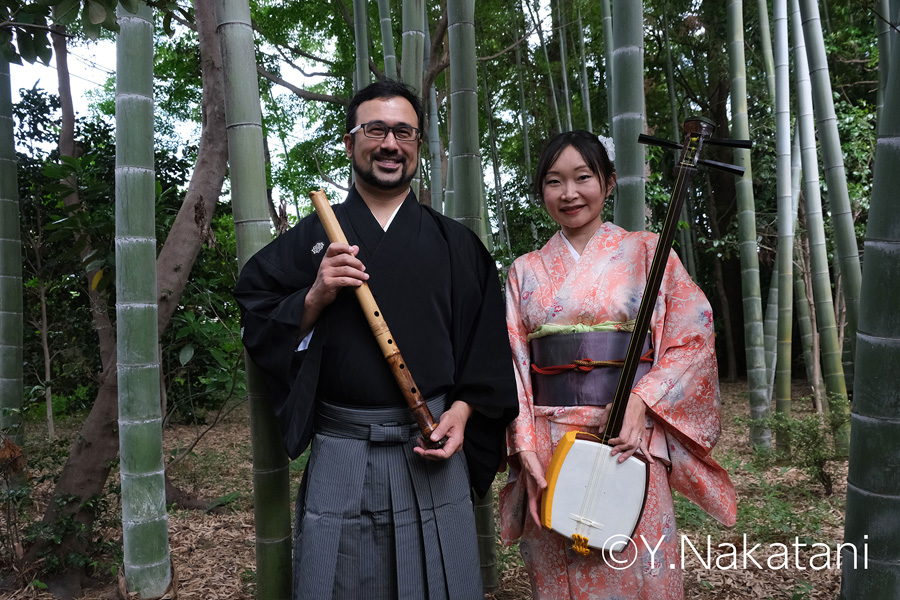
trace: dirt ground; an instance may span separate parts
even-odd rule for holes
[[[685,598],[703,600],[757,599],[817,600],[838,597],[841,570],[835,566],[836,546],[842,542],[843,505],[846,489],[846,462],[831,463],[829,467],[835,482],[833,495],[826,499],[821,488],[795,468],[773,465],[763,468],[754,467],[753,454],[748,448],[746,427],[734,419],[747,416],[746,383],[723,384],[723,435],[713,454],[729,471],[739,497],[739,524],[731,530],[718,525],[695,510],[688,510],[685,522],[678,522],[681,535],[689,538],[705,561],[706,535],[712,544],[712,564],[708,568],[689,549],[684,558]],[[218,499],[222,507],[214,512],[174,510],[169,515],[170,546],[177,587],[163,598],[189,600],[252,599],[255,586],[254,523],[247,410],[242,406],[199,442],[190,456],[170,472],[176,484],[204,499]],[[486,598],[494,600],[517,600],[531,598],[527,575],[515,548],[500,548],[501,586]],[[200,428],[180,425],[169,428],[164,434],[167,456],[190,444]],[[107,574],[108,581],[88,590],[84,600],[113,600],[123,597],[119,583]],[[742,535],[748,534],[748,546],[763,543],[754,554],[761,567],[742,568]],[[30,587],[0,596],[8,600],[53,598],[47,591]],[[830,568],[824,568],[825,558],[812,559],[814,542],[830,546]],[[766,564],[766,559],[781,551],[769,545],[777,541],[785,544],[790,558]],[[49,498],[50,484],[35,489],[36,514],[44,508],[39,504]],[[725,554],[721,543],[734,543],[738,551],[736,567]],[[101,532],[109,540],[120,540],[121,531],[111,526]],[[296,464],[291,470],[292,494],[299,483],[301,468]],[[795,398],[803,397],[805,390],[797,388]],[[108,511],[119,510],[114,501]]]

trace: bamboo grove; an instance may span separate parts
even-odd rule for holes
[[[126,579],[143,598],[161,594],[170,583],[165,504],[192,503],[166,472],[181,456],[163,457],[160,433],[172,419],[196,417],[198,401],[222,408],[249,397],[254,475],[258,598],[287,598],[290,593],[290,469],[256,369],[241,353],[232,287],[238,268],[259,248],[311,210],[305,194],[324,186],[336,200],[349,185],[349,168],[340,144],[345,106],[354,90],[377,78],[398,77],[421,93],[428,117],[416,188],[422,201],[466,224],[479,235],[504,270],[513,258],[543,245],[555,228],[533,194],[534,160],[546,139],[561,130],[586,129],[615,139],[618,185],[608,218],[630,230],[659,229],[668,199],[673,153],[636,143],[640,132],[678,141],[680,120],[697,114],[714,120],[720,136],[753,140],[753,150],[719,150],[714,159],[743,165],[744,177],[705,171],[686,200],[675,251],[714,305],[721,379],[746,379],[750,445],[790,454],[793,440],[770,427],[775,413],[789,418],[798,385],[832,418],[834,456],[850,458],[845,540],[869,545],[870,577],[844,571],[842,598],[900,596],[900,550],[896,547],[900,482],[892,467],[900,445],[896,375],[898,270],[896,188],[888,179],[900,169],[900,111],[890,109],[900,98],[899,0],[840,3],[830,0],[705,0],[448,0],[442,3],[407,0],[121,2],[106,0],[9,1],[2,5],[0,85],[0,431],[17,444],[45,419],[52,439],[53,410],[87,414],[43,519],[79,522],[56,548],[37,540],[24,559],[87,548],[95,518],[84,504],[101,492],[114,466],[121,472]],[[91,116],[75,116],[67,58],[71,45],[112,38],[120,51],[113,84],[97,94]],[[38,62],[55,66],[59,84],[47,93],[11,90],[6,65]],[[77,597],[80,566],[60,564],[57,575]],[[482,576],[490,588],[497,577],[488,566]],[[489,500],[479,523],[491,527]],[[490,564],[491,543],[481,553]]]

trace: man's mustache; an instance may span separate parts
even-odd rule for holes
[[[406,162],[406,158],[402,154],[398,153],[372,153],[372,160],[386,160],[404,163]]]

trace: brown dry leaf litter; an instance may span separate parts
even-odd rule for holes
[[[235,411],[195,447],[192,454],[170,473],[176,484],[206,500],[223,497],[230,500],[221,512],[175,511],[169,515],[171,553],[178,577],[177,599],[182,600],[252,599],[255,562],[250,451],[247,410],[243,408]],[[706,523],[700,531],[680,523],[680,533],[689,538],[705,561],[706,535],[710,535],[712,564],[708,569],[689,549],[684,559],[685,597],[698,600],[797,599],[820,600],[836,598],[840,589],[840,572],[834,564],[834,548],[842,541],[843,501],[846,490],[846,462],[829,466],[836,481],[827,523],[807,541],[828,544],[832,550],[832,568],[820,570],[809,569],[811,552],[809,547],[798,549],[799,562],[806,570],[796,569],[792,533],[784,533],[790,560],[787,568],[768,568],[769,540],[749,540],[748,547],[763,542],[752,555],[763,567],[742,569],[742,532]],[[753,457],[747,446],[747,427],[735,425],[734,417],[747,417],[746,383],[722,384],[725,431],[713,455],[730,465],[749,463]],[[771,484],[806,487],[817,500],[822,497],[821,487],[808,482],[804,474],[793,468],[774,467],[756,476],[739,467],[729,469],[742,507],[751,505],[764,512],[767,500],[757,492],[759,477]],[[501,549],[501,588],[485,597],[494,600],[524,600],[531,597],[528,578],[515,549]],[[190,426],[173,426],[165,432],[166,457],[192,442],[198,428]],[[83,600],[119,600],[118,582],[111,581],[88,591]],[[1,596],[5,600],[49,600],[53,597],[44,591],[28,589]],[[731,563],[718,544],[727,542],[737,545],[737,568],[731,568]],[[40,511],[53,491],[45,484],[34,493]],[[121,540],[121,529],[101,530],[106,539]],[[291,476],[294,493],[299,480],[299,468]],[[110,511],[119,510],[116,498],[112,495]],[[796,389],[795,399],[805,395],[805,389]],[[717,556],[721,565],[729,568],[716,568]],[[166,598],[177,598],[171,592]]]

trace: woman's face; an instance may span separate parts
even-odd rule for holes
[[[601,215],[605,200],[609,193],[609,187],[601,180],[600,176],[591,170],[579,152],[572,146],[568,146],[561,153],[557,160],[551,166],[543,180],[543,196],[547,210],[552,219],[559,224],[567,238],[571,239],[579,234],[593,234],[602,224]]]

